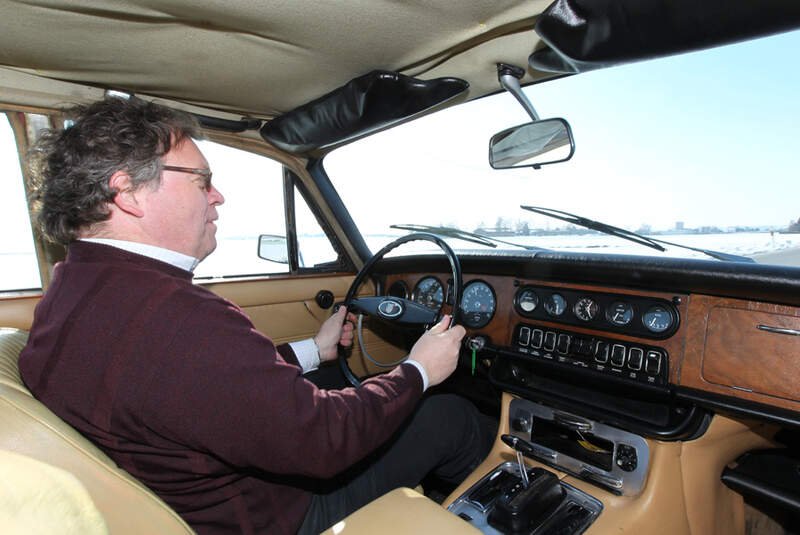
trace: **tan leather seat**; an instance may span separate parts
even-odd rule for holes
[[[21,381],[17,363],[19,353],[27,341],[27,332],[15,329],[0,328],[0,449],[16,452],[60,468],[74,475],[86,488],[112,534],[139,534],[143,533],[174,534],[192,534],[192,530],[173,510],[152,492],[121,469],[107,456],[33,397]]]

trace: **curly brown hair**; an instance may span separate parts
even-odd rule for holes
[[[135,98],[127,99],[112,97],[85,106],[81,105],[64,110],[65,117],[74,122],[63,130],[45,130],[32,148],[28,158],[32,193],[31,205],[41,232],[49,240],[66,245],[75,240],[81,230],[106,220],[110,217],[108,203],[112,203],[117,191],[109,186],[109,180],[114,173],[121,170],[127,172],[135,189],[148,185],[156,187],[160,184],[162,167],[161,157],[184,138],[200,138],[200,128],[195,118],[187,113]]]

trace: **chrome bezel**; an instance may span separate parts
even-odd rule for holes
[[[466,284],[462,293],[460,314],[462,323],[467,327],[471,329],[479,329],[484,327],[489,324],[496,314],[497,308],[497,298],[493,287],[486,282],[480,279],[474,279]],[[492,299],[492,309],[487,319],[475,324],[469,322],[465,313],[464,307],[465,297],[470,288],[471,288],[480,284],[484,285],[490,292]]]
[[[599,310],[599,306],[598,302],[594,299],[588,296],[584,296],[579,298],[572,307],[572,311],[576,318],[582,321],[587,323],[593,321],[597,317]],[[584,302],[588,302],[594,304],[595,310],[593,314],[590,314],[590,317],[586,318],[582,317],[579,312],[579,305]],[[587,314],[589,309],[587,307]]]
[[[514,303],[514,308],[520,316],[529,317],[542,305],[542,299],[532,286],[523,286],[515,292]],[[536,305],[529,311],[524,310],[521,305],[520,302],[522,295],[527,292],[532,293],[536,299]]]

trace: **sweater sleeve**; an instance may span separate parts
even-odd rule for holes
[[[422,379],[412,366],[401,366],[386,374],[364,381],[360,387],[340,390],[322,390],[302,377],[300,366],[281,355],[291,348],[281,347],[279,352],[271,340],[257,331],[250,321],[236,306],[220,300],[208,299],[199,306],[193,305],[178,329],[179,334],[165,351],[164,366],[152,381],[143,411],[158,433],[192,449],[209,452],[235,466],[255,467],[272,473],[330,477],[361,459],[389,438],[414,408],[422,393]]]

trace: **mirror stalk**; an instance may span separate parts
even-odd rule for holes
[[[513,95],[531,117],[533,121],[539,121],[540,118],[532,104],[523,92],[518,80],[524,76],[524,69],[514,66],[502,63],[497,63],[498,76],[498,80],[502,87]]]

